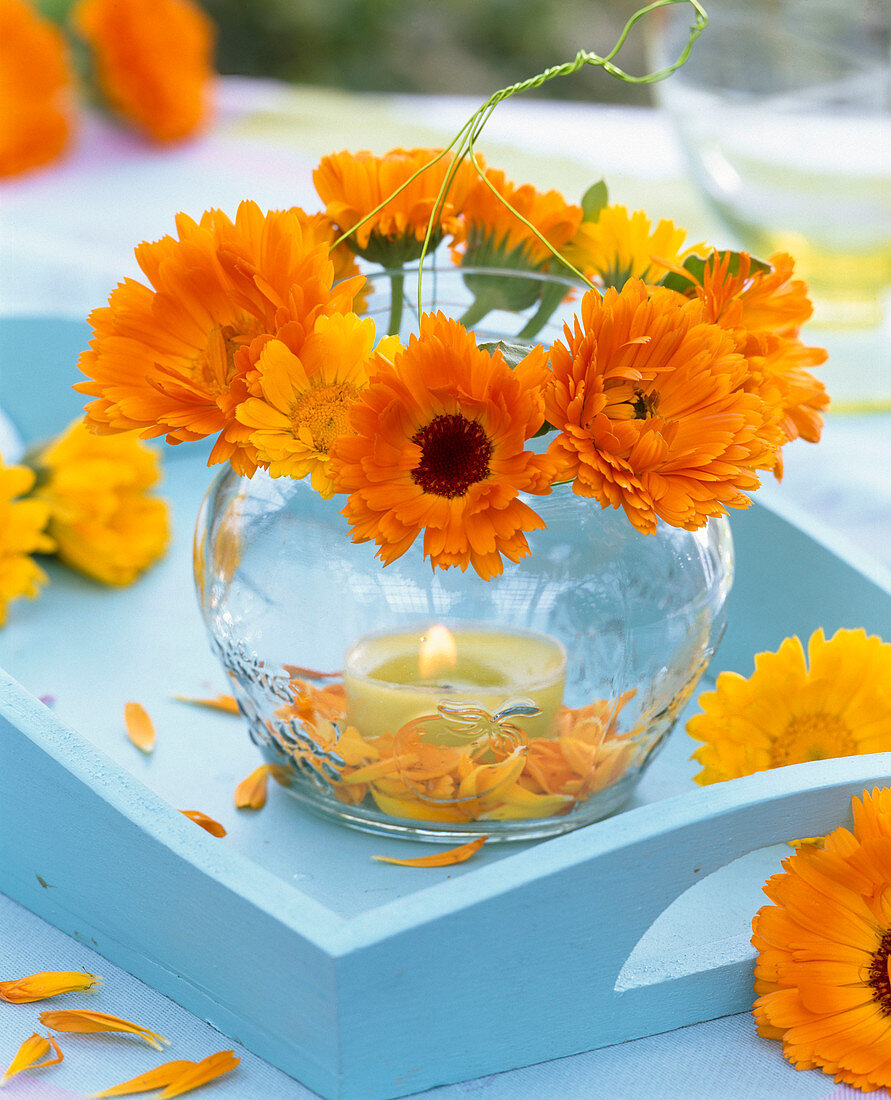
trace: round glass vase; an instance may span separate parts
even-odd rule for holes
[[[558,834],[600,819],[623,806],[675,722],[720,640],[733,569],[732,540],[726,519],[693,533],[661,524],[653,536],[640,535],[624,514],[574,494],[570,484],[556,485],[550,495],[524,498],[547,526],[527,535],[531,554],[486,582],[471,569],[433,569],[422,555],[420,538],[402,557],[384,567],[371,543],[354,543],[338,497],[324,501],[305,480],[238,477],[227,465],[212,482],[199,514],[195,542],[195,584],[212,645],[228,674],[251,738],[277,778],[305,808],[359,829],[431,840],[528,839]],[[522,318],[499,308],[475,329],[478,341],[513,337],[541,321],[541,295]],[[464,273],[439,272],[436,303],[460,317],[468,307]],[[391,315],[387,296],[375,285],[370,299],[378,316]],[[566,281],[548,289],[558,310],[566,308]],[[408,287],[404,287],[402,326],[416,313]]]

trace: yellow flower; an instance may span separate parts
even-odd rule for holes
[[[259,462],[273,476],[310,477],[313,488],[327,499],[334,493],[329,470],[329,450],[335,439],[349,431],[349,410],[366,384],[375,336],[375,322],[349,314],[320,317],[304,342],[293,350],[281,339],[264,342],[250,378],[250,388],[255,394],[236,407],[236,419],[250,430],[250,441]]]
[[[690,719],[686,728],[691,737],[704,743],[692,756],[703,766],[696,782],[708,784],[788,764],[866,753],[891,751],[891,644],[860,630],[840,630],[827,641],[821,628],[812,635],[808,644],[809,669],[801,641],[796,637],[786,638],[777,652],[762,652],[755,657],[755,672],[748,680],[734,672],[721,672],[714,692],[703,693],[698,700],[704,712]]]
[[[783,862],[784,871],[771,877],[763,889],[774,905],[762,907],[754,919],[752,943],[760,953],[755,967],[755,1001],[753,1011],[759,1035],[782,1041],[784,1056],[798,1069],[819,1068],[841,1081],[867,1092],[891,1088],[891,790],[876,790],[852,801],[854,829],[838,828],[826,837],[825,847],[801,847]]]
[[[13,1077],[27,1069],[33,1069],[42,1068],[60,1063],[64,1057],[55,1040],[51,1037],[43,1037],[35,1032],[29,1038],[24,1041],[0,1080],[0,1088]],[[47,1057],[52,1049],[55,1056],[51,1058]]]
[[[62,561],[97,581],[112,585],[128,585],[163,554],[169,541],[168,505],[145,492],[161,477],[156,453],[132,434],[113,436],[94,436],[78,421],[36,458],[42,480],[36,495],[51,508],[49,529]]]
[[[593,281],[621,289],[629,278],[638,278],[651,285],[659,283],[672,267],[682,265],[686,256],[702,252],[704,246],[700,244],[684,248],[685,230],[664,219],[652,229],[650,220],[642,210],[630,214],[622,204],[603,207],[596,221],[584,221],[563,251],[566,259]]]
[[[0,459],[0,627],[6,622],[8,604],[14,599],[21,597],[36,598],[41,584],[47,580],[46,575],[30,556],[34,552],[50,552],[54,547],[53,540],[44,532],[50,515],[45,502],[33,499],[21,499],[33,486],[35,477],[32,471],[22,466],[4,466]]]
[[[40,972],[25,977],[0,982],[0,999],[9,1003],[25,1003],[41,1000],[69,992],[78,992],[89,991],[102,984],[102,978],[86,972],[76,971],[62,971],[60,972]]]

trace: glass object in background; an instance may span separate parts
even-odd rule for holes
[[[685,66],[657,88],[658,99],[674,119],[695,182],[742,246],[763,257],[785,250],[796,258],[796,272],[809,283],[815,304],[814,324],[826,327],[878,328],[882,323],[891,287],[891,159],[889,155],[889,37],[891,6],[884,0],[714,0],[708,6],[710,23]],[[655,65],[686,39],[689,16],[682,6],[661,11],[661,27],[654,41]]]
[[[575,495],[569,483],[529,500],[548,528],[530,533],[531,554],[516,563],[505,560],[503,574],[484,582],[473,569],[433,569],[422,556],[421,540],[384,568],[371,543],[354,543],[337,499],[325,500],[305,480],[273,479],[261,470],[250,481],[225,468],[205,497],[196,531],[195,572],[198,597],[213,647],[228,674],[253,739],[278,778],[304,806],[357,828],[431,840],[486,835],[499,841],[557,835],[621,809],[671,729],[721,638],[733,568],[732,539],[726,518],[691,533],[662,523],[654,536],[640,534],[623,513]],[[460,269],[431,270],[424,278],[422,308],[480,317],[499,283],[510,292],[478,322],[476,340],[511,339],[533,326],[549,341],[559,334],[570,283],[537,274]],[[371,280],[368,308],[383,328],[391,312],[391,291],[396,287],[404,339],[418,319],[416,272]],[[542,323],[542,301],[557,311]]]

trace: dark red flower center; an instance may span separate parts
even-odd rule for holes
[[[469,487],[488,476],[493,447],[480,424],[459,414],[444,414],[435,417],[412,437],[412,441],[422,450],[419,464],[412,472],[412,479],[424,492],[451,499],[465,494]]]
[[[891,956],[891,928],[885,932],[878,950],[874,954],[870,968],[868,982],[884,1016],[891,1016],[891,971],[889,971],[889,956]]]

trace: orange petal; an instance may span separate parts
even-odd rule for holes
[[[127,702],[124,708],[124,717],[129,740],[138,748],[145,753],[151,753],[155,744],[155,731],[149,715],[141,704],[134,702]]]
[[[454,865],[470,859],[482,846],[489,837],[483,836],[472,841],[443,852],[439,852],[429,856],[405,859],[381,856],[371,856],[373,860],[402,866],[419,867],[437,867]]]
[[[267,797],[269,766],[264,764],[255,769],[252,773],[239,783],[235,790],[234,799],[236,808],[243,809],[259,809],[266,805]]]
[[[223,837],[227,835],[227,831],[223,825],[201,811],[197,810],[181,810],[179,811],[208,832],[215,837]]]
[[[171,1084],[182,1074],[193,1067],[196,1063],[186,1060],[175,1060],[164,1063],[156,1068],[122,1083],[91,1095],[91,1100],[101,1100],[101,1098],[127,1095],[162,1088]]]
[[[195,1063],[161,1093],[158,1100],[169,1100],[221,1076],[235,1068],[240,1063],[240,1058],[234,1055],[234,1051],[221,1051],[207,1057],[199,1062]]]
[[[45,1011],[40,1014],[40,1021],[46,1026],[60,1032],[85,1033],[116,1031],[135,1034],[144,1039],[149,1045],[158,1050],[162,1050],[162,1044],[169,1044],[169,1040],[158,1034],[132,1022],[112,1015],[82,1010],[69,1010],[65,1011]]]
[[[237,701],[232,695],[220,694],[214,697],[192,697],[181,695],[173,695],[174,700],[191,705],[209,708],[218,710],[236,715],[240,715]]]
[[[41,1068],[60,1063],[64,1057],[52,1036],[44,1037],[35,1032],[22,1044],[0,1081],[0,1088],[12,1077],[25,1070],[33,1068]],[[40,1063],[40,1059],[49,1055],[51,1048],[56,1056]]]
[[[58,972],[40,972],[21,978],[0,982],[0,999],[9,1003],[21,1003],[37,1001],[64,993],[89,991],[102,984],[102,978],[86,972],[74,971],[62,971]]]

